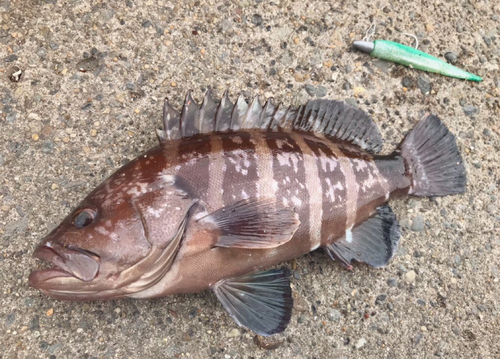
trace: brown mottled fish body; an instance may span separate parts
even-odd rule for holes
[[[163,174],[178,176],[185,181],[182,185],[186,191],[196,193],[201,204],[192,218],[192,226],[188,224],[185,241],[176,261],[167,275],[157,286],[135,296],[140,297],[161,296],[168,294],[199,291],[207,288],[223,278],[247,273],[258,268],[269,267],[300,256],[341,238],[349,228],[365,221],[379,206],[388,201],[392,194],[407,194],[410,184],[401,156],[374,157],[347,143],[337,143],[305,133],[269,132],[252,130],[232,133],[215,133],[172,142],[154,149],[138,159],[130,173],[140,172],[155,162],[156,176]],[[217,236],[206,236],[202,228],[198,228],[195,218],[249,198],[271,199],[279,206],[292,206],[299,215],[300,225],[290,241],[279,247],[260,250],[216,247]]]
[[[465,171],[453,136],[437,117],[430,115],[416,125],[392,155],[377,156],[383,141],[376,126],[364,112],[336,101],[316,100],[298,108],[284,109],[269,102],[263,107],[256,99],[249,105],[241,98],[233,105],[225,95],[218,105],[208,93],[200,107],[188,95],[180,117],[166,101],[164,111],[164,131],[159,131],[160,144],[121,168],[86,197],[77,209],[43,240],[34,255],[53,264],[52,268],[35,271],[30,276],[30,285],[55,298],[75,300],[158,297],[170,294],[196,292],[212,288],[224,307],[237,323],[265,336],[283,331],[290,319],[292,302],[289,280],[283,270],[263,270],[322,247],[333,258],[351,269],[351,261],[361,261],[375,267],[384,266],[394,254],[400,238],[399,227],[394,214],[386,204],[392,198],[408,194],[419,196],[455,194],[465,191]]]

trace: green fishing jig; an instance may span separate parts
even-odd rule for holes
[[[421,70],[438,73],[442,75],[473,81],[479,82],[483,80],[481,77],[465,71],[447,63],[435,57],[411,47],[394,42],[385,40],[364,41],[354,41],[353,45],[355,48],[372,56]]]

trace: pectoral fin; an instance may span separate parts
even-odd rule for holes
[[[282,332],[286,327],[290,321],[293,304],[290,282],[283,269],[275,269],[273,270],[261,271],[238,277],[222,280],[216,283],[213,287],[214,292],[226,310],[238,325],[246,327],[261,335],[266,336]]]
[[[282,245],[290,240],[300,224],[297,213],[291,208],[280,208],[271,200],[266,200],[248,199],[220,209],[205,217],[199,220],[213,226],[219,231],[219,238],[216,244],[219,247],[225,247],[255,249],[273,248]]]
[[[332,259],[337,260],[350,269],[352,260],[364,262],[373,267],[382,267],[386,265],[395,253],[400,239],[400,229],[395,215],[389,206],[385,205],[377,208],[375,214],[357,227],[351,231],[347,231],[346,235],[340,239],[326,246],[325,248],[328,254]]]

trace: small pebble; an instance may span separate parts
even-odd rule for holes
[[[390,278],[387,280],[387,284],[391,287],[397,287],[398,279],[396,278]]]
[[[472,118],[476,116],[475,115],[479,113],[479,109],[476,107],[472,105],[467,105],[463,107],[463,110],[466,115]]]
[[[355,346],[357,350],[358,349],[361,349],[367,342],[368,341],[364,338],[360,338],[357,342]]]
[[[59,185],[55,183],[54,182],[51,186],[52,191],[53,190],[57,190],[59,187]]]
[[[377,297],[375,303],[376,305],[380,305],[381,304],[386,300],[387,296],[388,295],[382,294],[378,296]]]
[[[33,133],[32,138],[34,141],[38,141],[39,139],[39,135],[38,134],[34,134]]]
[[[338,310],[332,308],[330,309],[329,310],[329,316],[331,320],[336,322],[340,320],[342,315],[341,314]]]
[[[415,281],[416,275],[415,271],[411,270],[412,271],[408,271],[405,275],[405,280],[409,283],[413,283]]]
[[[254,338],[254,343],[260,347],[260,348],[268,350],[274,350],[281,346],[283,344],[283,340],[276,340],[275,337],[266,337],[258,335],[257,334]]]
[[[239,329],[235,328],[233,328],[226,333],[226,337],[229,338],[235,338],[241,336],[241,333]]]
[[[91,72],[96,70],[99,66],[99,60],[95,57],[89,57],[78,62],[76,65],[77,70],[81,72]]]
[[[427,76],[423,75],[419,75],[417,82],[417,84],[423,95],[424,94],[425,95],[430,93],[432,88],[432,85],[429,78]]]
[[[252,23],[257,26],[258,26],[262,25],[263,21],[262,16],[258,14],[254,14],[252,17]]]
[[[23,73],[21,69],[17,66],[11,66],[7,71],[7,75],[10,80],[11,81],[16,83],[20,81],[21,78]]]
[[[47,316],[51,317],[54,313],[54,309],[52,308],[50,308],[46,313]]]
[[[403,88],[404,87],[408,88],[412,88],[414,87],[412,78],[408,76],[405,76],[402,81]]]
[[[5,58],[4,59],[5,62],[13,62],[17,60],[18,60],[19,57],[17,55],[13,54]]]
[[[305,89],[307,93],[311,96],[315,96],[315,92],[316,90],[315,86],[311,85],[312,84],[307,84],[306,86],[305,84]]]
[[[413,219],[411,229],[412,231],[419,232],[423,230],[424,228],[424,220],[422,216],[419,215]]]
[[[446,52],[444,56],[449,63],[454,64],[456,63],[458,57],[456,53],[452,52]]]
[[[353,90],[354,97],[355,96],[357,97],[365,93],[367,91],[362,87],[355,87]]]

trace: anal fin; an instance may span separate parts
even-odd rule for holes
[[[215,246],[222,247],[257,249],[274,248],[287,242],[292,238],[300,223],[297,213],[291,208],[277,206],[272,199],[246,199],[222,208],[199,220],[214,226],[218,233],[219,238]]]
[[[350,269],[352,260],[364,262],[373,267],[382,267],[386,265],[395,253],[399,243],[400,237],[400,229],[395,215],[387,204],[377,208],[375,214],[364,222],[350,231],[346,231],[346,235],[338,240],[330,244],[325,247],[326,251],[331,258],[339,261]]]
[[[238,325],[246,327],[261,335],[266,336],[282,332],[286,327],[290,321],[293,305],[292,292],[291,294],[290,282],[283,269],[272,269],[274,270],[260,271],[238,277],[221,280],[214,285],[213,289],[217,297],[231,317],[235,320]]]

